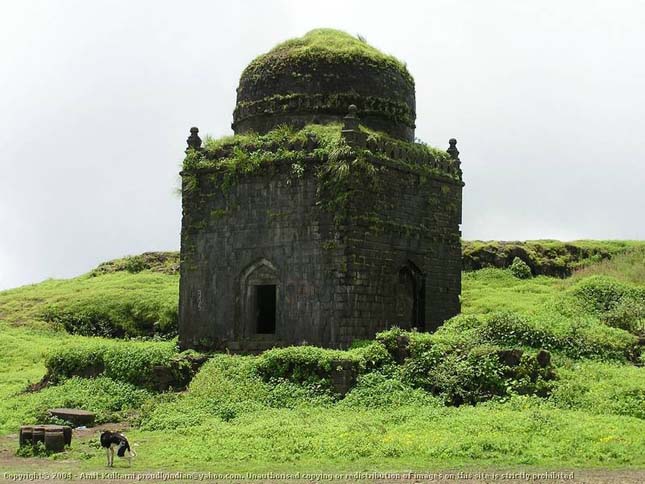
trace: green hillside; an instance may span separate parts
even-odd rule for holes
[[[642,342],[645,338],[645,243],[585,241],[572,243],[546,241],[520,243],[464,242],[464,257],[479,260],[484,268],[463,273],[462,312],[432,335],[391,329],[346,351],[304,347],[275,349],[256,356],[211,355],[184,391],[161,391],[149,382],[159,367],[184,375],[197,370],[189,365],[200,355],[177,352],[175,336],[177,315],[178,259],[175,253],[149,253],[103,264],[89,273],[70,280],[52,280],[0,293],[0,451],[15,452],[18,425],[42,421],[50,407],[77,406],[96,412],[99,422],[116,422],[114,428],[131,424],[128,438],[138,444],[133,470],[290,471],[427,470],[433,468],[504,467],[557,468],[645,468],[645,374]],[[43,469],[67,460],[78,470],[102,470],[105,457],[93,437],[77,439],[64,455],[42,459]],[[343,397],[331,377],[339,366],[351,368],[357,381]],[[568,271],[557,273],[543,269],[560,257]],[[11,470],[28,469],[32,462],[16,459]],[[44,383],[25,390],[47,375]],[[169,434],[175,443],[168,449]]]

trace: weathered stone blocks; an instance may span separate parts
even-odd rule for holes
[[[343,123],[337,150],[330,150],[310,134],[290,139],[270,138],[261,154],[251,146],[202,148],[195,129],[191,133],[189,154],[205,154],[212,167],[183,171],[183,203],[180,294],[180,343],[183,348],[228,349],[232,351],[260,351],[274,346],[304,344],[345,348],[355,340],[372,338],[376,333],[394,325],[430,332],[459,312],[461,265],[460,234],[462,181],[456,141],[450,140],[450,153],[441,155],[414,141],[415,97],[413,80],[401,63],[361,44],[357,47],[352,39],[350,49],[330,53],[318,46],[306,56],[288,43],[253,62],[243,73],[239,86],[233,126],[236,133],[266,133],[283,123],[296,130],[307,124]],[[325,177],[331,163],[345,175],[340,187]],[[252,167],[248,161],[259,156],[271,161]],[[306,36],[293,45],[307,46],[312,40]],[[333,41],[328,49],[340,48]]]

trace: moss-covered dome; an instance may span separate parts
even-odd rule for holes
[[[356,104],[362,124],[372,129],[385,132],[396,138],[412,141],[414,137],[415,107],[414,81],[404,65],[394,57],[384,54],[361,39],[340,31],[329,29],[316,29],[299,38],[288,40],[252,61],[242,74],[237,92],[237,100],[234,116],[233,128],[236,134],[252,131],[264,133],[281,124],[288,124],[299,128],[309,123],[324,123],[335,122],[346,115],[349,104]]]

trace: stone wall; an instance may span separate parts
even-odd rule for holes
[[[282,124],[301,126],[310,123],[322,123],[340,121],[347,113],[347,107],[352,104],[357,106],[363,124],[375,130],[385,132],[394,137],[413,142],[416,112],[414,82],[393,65],[381,66],[366,59],[356,59],[350,64],[338,59],[307,58],[287,63],[275,63],[272,58],[268,58],[250,71],[242,74],[237,92],[237,100],[232,127],[236,133],[256,132],[263,133]],[[259,75],[257,71],[269,70],[270,74]]]
[[[340,268],[336,275],[334,301],[337,334],[333,340],[341,346],[348,346],[353,339],[368,339],[378,332],[394,325],[407,329],[434,330],[444,321],[460,312],[459,297],[461,286],[461,258],[459,225],[461,221],[461,182],[445,179],[424,179],[415,173],[383,167],[380,177],[388,189],[380,191],[357,192],[353,211],[355,216],[352,224],[347,226],[342,249],[337,255],[337,264]],[[376,212],[370,213],[370,208],[376,208]]]
[[[372,160],[378,166],[376,186],[359,184],[359,189],[352,191],[342,218],[324,208],[324,192],[314,163],[308,164],[300,177],[293,177],[289,163],[278,163],[250,175],[242,176],[222,190],[224,173],[211,170],[197,173],[197,188],[184,191],[180,299],[180,343],[183,348],[227,348],[233,351],[259,351],[277,345],[306,343],[320,346],[347,347],[353,340],[372,338],[376,332],[394,325],[432,330],[459,311],[461,263],[459,224],[461,220],[461,182],[445,177],[427,177],[410,170],[378,165],[378,160]],[[257,333],[254,287],[274,284],[276,293],[276,334]]]
[[[232,350],[259,350],[278,344],[307,342],[323,346],[328,339],[331,316],[331,288],[325,256],[321,243],[322,238],[330,229],[330,217],[320,211],[316,204],[316,177],[309,169],[301,178],[291,179],[287,173],[261,173],[243,178],[224,192],[219,188],[220,174],[202,174],[199,178],[199,191],[185,195],[182,237],[182,262],[180,292],[181,347],[227,347]],[[276,285],[277,322],[275,335],[255,334],[248,285],[263,282]]]

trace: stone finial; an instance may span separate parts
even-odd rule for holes
[[[456,146],[457,144],[457,139],[453,138],[452,137],[449,141],[449,148],[446,150],[452,159],[459,161],[459,152]]]
[[[348,108],[348,114],[344,118],[344,125],[343,130],[357,130],[358,128],[359,120],[356,114],[357,112],[357,107],[352,103]]]
[[[193,148],[191,149],[199,150],[201,149],[202,141],[201,139],[198,135],[199,129],[196,127],[191,127],[190,130],[190,135],[187,139],[187,141],[188,149]]]
[[[349,145],[353,147],[365,147],[367,137],[359,128],[359,119],[357,115],[357,107],[353,104],[348,107],[348,114],[343,118],[344,122],[342,131],[342,135]]]

